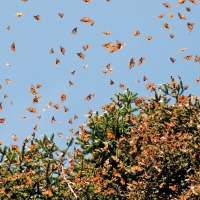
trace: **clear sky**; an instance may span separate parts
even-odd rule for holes
[[[194,62],[195,55],[200,55],[200,9],[199,2],[195,5],[187,0],[183,5],[177,6],[178,1],[168,0],[172,7],[171,9],[163,6],[164,1],[158,1],[113,0],[109,2],[102,0],[94,0],[90,3],[86,3],[81,0],[29,0],[25,3],[18,0],[1,0],[0,13],[0,48],[0,83],[3,87],[0,91],[0,98],[3,108],[0,112],[0,118],[6,118],[5,122],[0,125],[0,138],[4,145],[17,144],[21,145],[24,139],[32,133],[34,125],[38,125],[38,129],[35,133],[37,138],[44,134],[49,136],[54,132],[56,140],[61,148],[66,143],[65,138],[74,136],[68,131],[71,129],[78,130],[78,126],[88,119],[84,117],[89,109],[101,111],[101,106],[110,103],[110,97],[114,97],[115,93],[124,91],[118,85],[122,83],[134,92],[138,92],[140,96],[148,97],[152,95],[145,87],[148,82],[153,82],[157,85],[163,83],[168,82],[171,74],[177,79],[179,75],[185,83],[192,86],[187,93],[199,94],[199,87],[196,83],[196,76],[200,76],[200,65]],[[116,39],[127,44],[124,48],[108,55],[108,50],[100,45],[110,42],[115,43]],[[34,96],[29,91],[32,84],[42,84],[41,88],[37,90],[41,97],[38,104],[32,104]],[[79,21],[84,17],[88,17],[96,23],[92,26]],[[45,108],[50,101],[61,106],[61,111],[54,108]],[[107,70],[106,66],[109,62],[114,72],[103,75],[102,70]],[[194,28],[190,35],[186,23],[195,22]],[[129,70],[129,61],[133,56],[136,60],[136,65]],[[92,92],[97,95],[88,102],[83,99]],[[61,104],[60,97],[63,91],[67,96],[67,100]],[[141,65],[137,66],[138,59],[143,56],[147,57]],[[27,111],[29,107],[37,108],[37,115]],[[85,61],[77,56],[78,51],[85,54]],[[188,20],[180,20],[178,13],[184,14]],[[21,11],[25,16],[19,18],[13,15]],[[60,53],[60,45],[66,49],[65,56]],[[187,62],[183,57],[192,54],[193,58]],[[12,134],[16,134],[19,138],[18,142],[13,141]],[[137,28],[141,32],[140,36],[133,37]],[[16,52],[11,51],[11,45],[14,41],[16,48]],[[56,57],[61,61],[59,67],[55,66]],[[170,30],[163,27],[164,22],[170,24]],[[82,46],[90,44],[89,49],[84,52]],[[63,138],[59,139],[56,132],[63,132]],[[53,124],[49,124],[53,115],[57,121]],[[110,31],[113,35],[104,35],[102,31]],[[71,34],[71,30],[77,27],[77,34]],[[34,15],[41,15],[41,20],[34,19]],[[172,12],[174,17],[173,21],[167,16]],[[178,53],[179,49],[184,47],[188,50]],[[54,48],[55,54],[49,54],[50,48]],[[176,63],[171,63],[170,57],[176,58]],[[69,108],[68,112],[64,113],[63,105]],[[73,87],[69,87],[69,80],[75,83]],[[145,83],[142,79],[144,75],[149,79]],[[147,35],[152,36],[153,40],[147,41]],[[161,13],[166,15],[161,19],[157,16]],[[169,38],[169,33],[176,35],[173,39]],[[64,17],[60,18],[57,13],[64,13]],[[185,7],[190,7],[192,12],[187,12]],[[74,124],[67,124],[71,117]],[[4,79],[8,79],[12,82],[8,85]],[[110,79],[116,83],[110,86]],[[83,64],[88,65],[88,69],[84,69]],[[26,115],[26,119],[21,120],[22,115]],[[77,120],[73,119],[74,114],[78,116]],[[8,94],[8,98],[3,98],[4,94]],[[10,62],[10,66],[6,66],[6,62]],[[141,83],[135,83],[138,78]],[[75,75],[70,74],[74,69]],[[13,106],[9,101],[14,101]],[[36,119],[39,114],[41,119]],[[10,30],[6,29],[10,24]],[[46,109],[42,113],[42,108]],[[59,122],[64,122],[61,126]]]

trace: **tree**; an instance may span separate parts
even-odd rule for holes
[[[57,199],[104,200],[161,199],[197,199],[200,195],[200,135],[200,104],[197,96],[183,94],[190,87],[183,84],[181,79],[177,82],[171,76],[171,82],[163,85],[157,89],[153,83],[148,83],[145,88],[150,90],[154,93],[154,97],[147,98],[143,97],[137,97],[137,93],[132,93],[128,88],[124,94],[116,94],[116,98],[111,98],[112,102],[110,104],[102,106],[103,115],[101,115],[97,112],[88,116],[88,122],[86,127],[79,125],[80,133],[76,139],[76,147],[74,147],[73,153],[69,153],[69,148],[73,142],[73,138],[67,141],[65,149],[61,150],[53,141],[54,135],[49,138],[45,135],[42,141],[35,138],[28,138],[24,141],[21,151],[17,145],[12,145],[11,148],[5,146],[0,148],[1,159],[0,170],[0,198],[5,199]],[[171,97],[175,100],[170,104]],[[65,165],[68,160],[69,165]]]

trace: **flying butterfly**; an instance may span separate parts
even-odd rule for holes
[[[69,108],[68,109],[65,105],[64,108],[64,112],[66,112],[70,109]]]
[[[71,31],[71,34],[76,34],[77,32],[77,27],[75,28]]]
[[[71,71],[71,74],[74,75],[75,73],[75,71]]]
[[[186,7],[186,11],[191,12],[191,8],[190,7]]]
[[[173,63],[177,60],[174,58],[172,58],[170,57],[171,62]]]
[[[56,121],[54,116],[53,116],[50,123],[51,124],[55,123],[55,121]]]
[[[113,85],[114,83],[115,82],[110,79],[110,85]]]
[[[36,109],[32,107],[30,107],[26,109],[28,110],[28,111],[32,113],[37,113]]]
[[[200,56],[196,55],[194,61],[195,62],[199,62],[200,64]]]
[[[42,85],[41,84],[37,84],[36,87],[36,89],[38,89],[42,87]]]
[[[163,24],[163,28],[164,27],[168,29],[170,29],[170,25],[168,23],[164,23],[166,24]]]
[[[132,35],[135,36],[140,36],[140,31],[139,30],[135,30],[137,31]]]
[[[57,104],[53,105],[54,108],[60,110],[60,106]]]
[[[58,13],[58,14],[62,19],[64,16],[64,14],[62,13]]]
[[[152,36],[147,36],[147,40],[149,41],[152,40]]]
[[[8,95],[6,94],[4,94],[4,98],[8,98]]]
[[[15,16],[17,17],[21,17],[25,15],[26,14],[24,14],[20,12],[21,13],[16,13]]]
[[[4,123],[6,119],[7,118],[0,118],[0,123]]]
[[[196,77],[196,83],[197,85],[200,81],[200,77]]]
[[[195,23],[189,23],[189,22],[185,25],[187,25],[190,32],[193,30],[193,25],[194,27]],[[190,33],[189,32],[189,34],[190,34]]]
[[[171,39],[174,38],[174,34],[169,34],[169,35]]]
[[[87,44],[83,46],[83,50],[86,51],[89,47],[91,45]]]
[[[35,15],[37,16],[32,16],[37,20],[41,20],[41,16],[39,15]]]
[[[170,12],[169,17],[170,19],[174,19],[172,12],[171,14]]]
[[[74,82],[73,84],[69,79],[69,84],[70,88],[72,86],[74,86]]]
[[[178,14],[179,18],[183,20],[187,20],[187,19],[183,14],[179,13]]]
[[[66,52],[64,47],[60,46],[60,50],[63,55],[65,55],[65,51]]]
[[[70,118],[68,122],[70,124],[74,123],[72,122],[72,118]]]
[[[163,5],[167,8],[172,8],[171,4],[170,4],[166,2],[167,3],[163,3]]]
[[[142,63],[144,59],[145,61],[146,57],[144,56],[140,58],[137,64],[139,67]]]
[[[133,68],[135,64],[135,60],[134,62],[135,58],[131,58],[130,61],[129,65],[129,69]]]
[[[105,48],[110,48],[111,42],[109,42],[105,44],[103,44],[101,45]]]
[[[57,57],[56,59],[56,65],[57,67],[60,63],[60,61]]]
[[[183,4],[183,2],[184,4],[186,0],[179,0],[177,6],[178,4],[178,6]]]
[[[195,0],[190,0],[188,1],[194,4],[196,4],[197,1]]]
[[[34,95],[38,94],[35,90],[35,86],[33,85],[31,85],[31,87],[29,91],[30,92]]]
[[[2,102],[0,102],[0,112],[2,109]]]
[[[7,30],[10,30],[10,24],[7,28]]]
[[[66,99],[66,94],[62,92],[61,97],[61,102],[64,102]]]
[[[83,2],[92,2],[92,0],[83,0]]]
[[[160,14],[159,13],[158,18],[163,18],[164,16],[164,14]]]
[[[102,69],[102,73],[105,75],[109,74],[108,73],[108,71],[103,71]]]
[[[146,76],[144,76],[143,79],[143,81],[147,81],[148,80]]]
[[[15,44],[14,41],[11,45],[11,50],[15,52],[16,52]]]
[[[81,53],[77,53],[77,54],[80,58],[84,60],[85,59],[85,55],[84,54],[80,52]]]
[[[50,54],[54,53],[54,49],[52,47],[50,50]]]
[[[18,141],[18,138],[16,134],[12,134],[12,139],[13,137],[14,141]]]
[[[189,56],[184,56],[185,61],[186,60],[190,60],[191,59],[193,55],[187,55]]]
[[[87,69],[88,67],[88,65],[83,64],[84,69]]]
[[[5,81],[8,85],[9,84],[12,82],[8,79],[5,79]]]
[[[186,50],[188,48],[182,48],[178,50],[178,52],[182,52]]]
[[[92,22],[89,22],[90,26],[93,26],[95,22],[94,21],[90,21]]]
[[[84,22],[92,22],[92,20],[91,19],[87,17],[84,17],[79,21]]]
[[[74,115],[74,120],[78,119],[78,116],[76,115]]]
[[[103,34],[107,35],[111,35],[112,33],[109,31],[103,31]]]
[[[38,130],[38,126],[36,124],[33,129],[36,131]]]
[[[61,132],[57,132],[58,137],[62,137],[63,135]]]

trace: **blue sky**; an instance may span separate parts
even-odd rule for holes
[[[85,115],[89,109],[96,110],[101,110],[101,106],[110,102],[110,97],[113,97],[115,93],[124,91],[118,85],[122,83],[134,92],[138,92],[140,96],[148,97],[152,95],[145,87],[148,82],[153,82],[157,84],[168,82],[171,74],[177,79],[179,75],[185,83],[192,86],[187,93],[199,94],[199,87],[196,83],[196,76],[200,76],[200,65],[194,62],[195,55],[200,55],[200,28],[199,24],[200,14],[199,2],[195,5],[187,1],[182,6],[177,6],[178,1],[167,1],[172,5],[171,9],[164,7],[161,1],[155,1],[113,0],[109,2],[102,0],[94,0],[90,3],[85,3],[80,0],[59,0],[55,1],[43,0],[29,0],[25,3],[18,0],[2,0],[0,8],[1,22],[0,30],[1,34],[0,45],[0,64],[1,68],[0,77],[0,83],[2,87],[0,94],[3,109],[0,113],[0,118],[6,118],[6,122],[0,125],[0,138],[4,145],[17,144],[21,145],[24,139],[33,132],[33,127],[37,124],[36,138],[43,134],[50,135],[61,131],[64,135],[62,139],[55,137],[60,147],[64,146],[66,137],[70,137],[74,135],[68,131],[73,128],[76,133],[78,126],[86,121]],[[109,55],[107,50],[100,45],[110,42],[115,43],[116,39],[127,44],[124,48]],[[38,91],[41,96],[38,104],[32,105],[33,96],[29,91],[32,84],[39,84],[43,86]],[[129,61],[132,57],[136,58],[136,63],[141,56],[147,57],[142,64],[129,69]],[[40,121],[36,118],[36,114],[32,114],[25,109],[29,107],[35,107],[41,117]],[[46,104],[50,102],[61,105],[61,111],[53,108],[46,108]],[[88,17],[95,22],[94,26],[79,21],[84,17]],[[110,62],[113,72],[104,76],[102,72]],[[195,25],[190,35],[186,23],[194,21]],[[88,102],[83,99],[90,93],[97,95]],[[61,104],[60,96],[63,91],[67,96],[67,100]],[[74,113],[78,116],[78,120],[74,120],[72,125],[67,123],[69,119],[74,117]],[[85,54],[85,60],[80,59],[77,55],[78,51]],[[188,20],[181,20],[178,16],[178,12],[186,16]],[[13,15],[19,11],[26,15],[20,18]],[[89,49],[85,53],[81,47],[90,43]],[[187,61],[182,58],[193,53],[193,58]],[[65,56],[60,53],[60,45],[66,49]],[[170,23],[171,30],[166,29],[161,24]],[[10,46],[14,42],[16,46],[16,52],[11,51]],[[13,141],[12,134],[16,134],[19,138],[18,142]],[[132,37],[137,29],[141,32],[140,36]],[[111,31],[113,35],[103,35],[102,31]],[[33,18],[34,15],[41,15],[40,22]],[[49,124],[53,115],[57,121],[53,124]],[[171,11],[174,16],[174,21],[167,16]],[[57,68],[55,64],[56,57],[61,63]],[[77,34],[73,35],[71,31],[77,26]],[[69,108],[68,112],[64,114],[63,105]],[[151,35],[154,39],[147,41],[146,35]],[[170,56],[177,59],[175,63],[170,62]],[[179,49],[184,47],[188,49],[178,54]],[[166,15],[161,20],[157,17],[162,13]],[[49,54],[50,48],[54,48],[55,54]],[[73,87],[69,87],[69,80],[75,83]],[[176,36],[172,40],[168,33],[172,33]],[[146,83],[142,79],[144,75],[149,79]],[[64,17],[60,18],[57,13],[64,13]],[[185,7],[190,7],[192,12],[187,12]],[[11,84],[6,84],[5,79],[10,79]],[[114,81],[114,85],[109,85],[110,79]],[[20,120],[22,115],[26,115],[26,119]],[[88,68],[84,69],[82,64],[87,64]],[[6,92],[9,98],[2,98]],[[70,74],[71,70],[75,70],[75,75]],[[8,25],[11,25],[10,31],[6,30]],[[11,63],[9,67],[5,66],[7,62]],[[141,83],[135,83],[138,78]],[[12,106],[9,101],[15,101]],[[45,108],[45,112],[40,111]],[[62,121],[62,126],[58,123]]]

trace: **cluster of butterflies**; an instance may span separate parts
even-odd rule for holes
[[[111,54],[119,50],[123,49],[126,45],[126,43],[122,43],[119,41],[117,39],[115,43],[109,42],[102,44],[102,47],[108,50],[108,53]],[[32,85],[29,92],[34,95],[33,99],[32,104],[37,104],[42,96],[38,94],[37,90],[43,86],[40,84],[35,85],[37,86]],[[140,56],[136,62],[136,58],[130,58],[129,63],[129,69],[132,69],[135,65],[139,66],[146,60],[146,56]],[[80,59],[85,60],[85,56],[84,52],[88,50],[91,44],[86,44],[81,48],[83,48],[82,52],[77,52],[77,55]],[[90,27],[95,25],[95,21],[86,16],[79,20],[84,23],[88,23]],[[52,101],[46,104],[46,109],[51,107],[55,109],[60,110],[61,106],[52,102]],[[113,68],[112,68],[110,63],[105,67],[108,68],[102,71],[103,75],[106,75],[113,72]],[[190,34],[194,28],[195,22],[187,22],[186,25],[188,28]],[[147,83],[146,88],[147,90],[151,89],[151,91],[155,91],[156,87],[155,87],[154,83]],[[60,98],[61,103],[66,102],[67,97],[65,93],[61,93]],[[91,93],[86,96],[84,100],[88,101],[95,97],[96,93],[92,94]],[[33,107],[29,107],[26,111],[37,114],[37,110]],[[187,17],[183,14],[178,12],[178,17],[182,20],[187,20]],[[141,31],[137,29],[132,36],[137,37],[141,35]],[[200,64],[200,56],[196,55],[194,58],[194,62]],[[62,55],[65,55],[66,51],[64,47],[60,45],[60,51]],[[25,17],[25,13],[19,12],[14,15],[17,17]],[[13,52],[16,52],[16,46],[14,41],[10,47]],[[161,25],[167,29],[171,29],[170,23],[165,23]],[[162,5],[171,10],[172,5],[166,2]],[[38,21],[42,19],[41,15],[36,15],[32,17]],[[192,59],[193,55],[188,55],[183,57],[183,59],[188,60]],[[178,6],[185,4],[186,0],[178,0]],[[108,35],[113,35],[111,31],[106,30],[101,33]],[[55,61],[55,66],[58,67],[61,62],[57,57]],[[35,131],[37,131],[38,127],[36,124],[33,128],[34,130],[31,136],[35,136]],[[53,115],[49,123],[51,124],[55,123],[56,119]],[[77,34],[77,27],[71,30],[71,34]],[[154,40],[151,35],[147,35],[146,37],[148,41]],[[124,84],[120,83],[119,86],[120,88],[124,89],[128,88]],[[70,109],[63,105],[63,111],[67,113]],[[11,135],[16,142],[19,138],[14,134]],[[58,13],[59,18],[63,18],[65,14],[63,13]],[[176,58],[169,57],[172,63],[176,62]],[[0,123],[4,123],[7,118],[0,118]],[[173,20],[174,16],[171,11],[168,16]],[[163,14],[159,14],[157,18],[163,18],[166,16]],[[186,12],[191,12],[191,7],[186,7]],[[51,48],[49,52],[50,54],[54,54],[54,48]],[[194,4],[197,4],[196,0],[187,0]],[[171,33],[169,35],[172,40],[176,36]],[[200,77],[196,77],[196,83],[200,83]],[[0,112],[3,108],[3,104],[4,103],[0,102]],[[84,2],[88,3],[92,2],[92,0],[81,0]],[[74,83],[69,80],[69,86],[74,86]],[[68,123],[72,125],[73,121],[71,117],[68,122]],[[177,51],[182,52],[188,48],[182,48]],[[8,79],[5,79],[6,83],[9,84],[12,82]],[[89,110],[86,116],[92,114],[92,110]],[[145,75],[142,81],[147,81],[148,79]],[[61,137],[64,135],[58,131],[58,136]],[[110,79],[110,85],[116,84]],[[78,119],[78,115],[74,115],[74,120]],[[77,131],[73,136],[78,136],[79,132]],[[75,71],[71,71],[71,75],[75,75]],[[70,129],[70,133],[74,133],[74,129]],[[10,25],[6,28],[9,30],[12,29]],[[9,96],[6,94],[4,94],[4,98],[7,98]],[[113,137],[115,136],[109,131],[110,136]],[[86,69],[89,65],[82,65]],[[39,119],[42,117],[39,115],[35,116]],[[27,118],[24,114],[21,119]],[[29,0],[20,0],[23,2],[27,2]],[[11,66],[7,61],[6,66]],[[136,80],[137,84],[141,80]],[[45,110],[45,108],[42,108],[43,113]],[[107,2],[111,2],[111,0],[106,0]],[[15,102],[11,101],[11,105]],[[0,84],[0,90],[2,87]],[[62,122],[59,123],[62,124]]]

